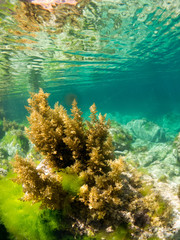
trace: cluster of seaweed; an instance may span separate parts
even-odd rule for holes
[[[147,226],[156,225],[160,226],[166,221],[169,216],[166,210],[161,211],[161,217],[157,211],[161,209],[161,205],[154,194],[145,195],[142,191],[143,187],[139,177],[126,165],[122,157],[115,159],[113,150],[112,139],[109,131],[110,123],[101,114],[97,115],[95,103],[90,108],[90,121],[83,121],[82,114],[74,99],[72,106],[70,117],[66,110],[56,102],[54,109],[50,108],[47,99],[50,94],[44,93],[41,88],[38,94],[31,94],[31,98],[28,99],[29,106],[27,108],[30,114],[28,118],[30,126],[26,131],[31,141],[44,158],[40,164],[36,165],[33,159],[28,158],[24,159],[17,155],[14,165],[14,169],[17,174],[15,181],[23,186],[24,195],[23,200],[27,201],[40,202],[42,208],[47,208],[64,212],[71,224],[69,231],[75,235],[80,234],[92,235],[101,230],[112,232],[120,226],[128,226],[131,233],[131,239],[138,239],[137,235],[142,233],[142,229]]]

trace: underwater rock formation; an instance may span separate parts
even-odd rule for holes
[[[174,142],[176,149],[177,162],[180,163],[180,132],[176,137]]]
[[[30,149],[30,142],[25,135],[24,128],[24,126],[19,124],[14,121],[10,121],[4,118],[3,117],[3,121],[0,122],[0,133],[1,131],[0,140],[0,175],[4,177],[7,173],[12,167],[10,163],[12,159],[16,154],[17,153],[22,156],[25,157],[27,153]]]
[[[118,125],[115,121],[112,126],[112,123],[111,125],[110,132],[112,136],[114,149],[115,151],[122,152],[126,150],[130,150],[131,148],[131,144],[133,140],[132,136],[128,133],[128,131],[119,124]]]
[[[42,154],[44,158],[38,166],[33,160],[28,158],[24,159],[17,155],[14,165],[14,169],[17,174],[15,181],[23,186],[24,194],[23,200],[28,201],[41,202],[41,207],[60,210],[64,212],[71,225],[68,231],[75,235],[87,235],[92,236],[101,231],[108,233],[116,231],[121,226],[125,226],[126,230],[126,239],[147,239],[157,233],[159,227],[164,227],[170,220],[171,215],[168,206],[162,208],[162,203],[159,199],[159,196],[151,191],[149,187],[147,192],[139,176],[131,166],[127,166],[122,157],[115,159],[113,150],[112,139],[109,132],[110,123],[106,121],[105,117],[97,113],[95,103],[90,108],[90,121],[83,121],[82,112],[78,109],[76,101],[73,102],[70,117],[63,107],[57,103],[53,110],[48,104],[47,98],[50,94],[44,93],[41,88],[38,94],[31,94],[31,98],[28,99],[29,106],[27,108],[30,114],[29,118],[30,126],[26,131],[30,139],[38,151]]]
[[[140,119],[138,120],[133,120],[129,122],[126,126],[127,128],[134,137],[137,138],[141,139],[145,141],[156,142],[165,142],[166,140],[165,131],[157,125],[155,123],[148,121],[144,119]]]
[[[9,155],[8,154],[7,150],[4,150],[6,149],[0,147],[0,176],[5,176],[7,173],[7,169],[8,171],[9,165],[8,160],[7,160]]]
[[[27,153],[29,149],[29,141],[22,130],[10,130],[6,132],[4,137],[1,139],[0,146],[1,147],[5,150],[7,151],[9,157],[14,157],[16,153],[21,154],[19,155],[25,156]]]

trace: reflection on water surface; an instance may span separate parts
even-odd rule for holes
[[[2,103],[7,100],[7,96],[14,96],[24,98],[23,102],[28,96],[28,91],[37,91],[40,87],[47,88],[49,92],[59,91],[60,95],[67,87],[67,92],[78,91],[88,92],[89,98],[93,94],[94,100],[98,99],[98,95],[94,95],[91,90],[96,87],[103,92],[106,92],[105,87],[109,85],[118,85],[115,89],[115,95],[118,96],[118,89],[126,88],[124,84],[129,85],[129,92],[135,81],[136,88],[144,85],[151,90],[152,81],[157,83],[153,87],[155,93],[160,94],[157,85],[159,83],[164,85],[168,78],[171,77],[176,85],[179,74],[179,69],[180,61],[179,57],[180,47],[180,15],[179,17],[180,10],[179,1],[149,1],[145,3],[142,1],[126,1],[118,0],[114,1],[86,0],[77,1],[77,3],[68,1],[56,1],[56,3],[50,1],[48,7],[44,5],[48,1],[29,1],[7,0],[2,2],[0,9],[1,16],[0,20],[1,24],[0,33],[0,59],[1,63],[0,68],[1,77],[0,82],[0,98]],[[102,104],[107,101],[103,94],[100,98]],[[124,95],[125,102],[129,102],[126,95]],[[117,104],[113,101],[113,107]]]

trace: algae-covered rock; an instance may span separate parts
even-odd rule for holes
[[[0,176],[5,176],[10,167],[8,159],[9,155],[6,149],[0,147]]]
[[[7,175],[7,170],[3,169],[5,168],[0,168],[0,177],[3,177]]]
[[[176,137],[174,141],[174,144],[176,151],[177,162],[180,163],[180,132]]]
[[[131,144],[133,140],[132,136],[128,133],[128,131],[119,124],[115,124],[117,125],[113,127],[110,129],[110,132],[112,136],[113,140],[113,144],[115,148],[115,151],[119,151],[130,150],[131,148]]]
[[[141,139],[145,141],[156,142],[163,142],[167,141],[166,134],[165,136],[165,131],[160,127],[156,124],[152,122],[148,121],[144,119],[139,119],[141,120],[133,120],[128,123],[127,123],[126,127],[130,132],[133,136],[133,137]]]
[[[12,131],[7,131],[1,141],[0,145],[7,153],[10,157],[12,157],[18,152],[21,156],[23,153],[23,155],[27,153],[29,149],[29,142],[24,133],[22,130],[10,130]]]
[[[136,151],[136,149],[128,153],[127,158],[127,160],[130,160],[136,163],[139,168],[144,168],[156,178],[158,179],[162,177],[167,176],[168,179],[176,178],[178,182],[178,177],[180,174],[180,169],[178,163],[177,165],[177,160],[174,148],[171,143],[157,143],[155,144],[148,144],[150,145],[145,148],[141,151]]]
[[[23,156],[25,156],[27,153],[29,149],[29,141],[26,137],[24,133],[24,126],[20,125],[14,121],[13,122],[9,121],[4,118],[0,125],[0,129],[1,129],[3,134],[1,139],[0,142],[0,170],[1,168],[0,174],[1,176],[5,176],[7,172],[11,169],[11,165],[10,163],[11,159],[15,156],[16,152]]]

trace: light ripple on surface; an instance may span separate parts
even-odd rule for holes
[[[150,61],[161,65],[165,65],[174,70],[173,64],[177,65],[180,64],[178,55],[180,52],[180,5],[179,1],[149,1],[147,4],[142,1],[123,1],[119,0],[113,1],[108,0],[104,1],[90,1],[83,10],[82,15],[77,18],[77,26],[72,26],[69,21],[63,25],[60,33],[56,32],[58,24],[57,15],[53,23],[53,14],[50,23],[44,21],[34,23],[26,29],[23,24],[28,24],[27,19],[18,18],[18,10],[21,6],[21,2],[14,0],[1,1],[0,14],[1,19],[0,40],[0,71],[1,75],[0,84],[0,95],[6,94],[8,89],[8,93],[15,91],[16,87],[20,89],[24,88],[28,90],[32,88],[32,84],[39,75],[44,82],[56,73],[55,81],[61,81],[61,78],[66,79],[64,83],[71,84],[69,77],[76,79],[77,73],[67,74],[68,71],[75,66],[86,68],[87,73],[93,74],[101,69],[108,74],[110,69],[114,69],[114,71],[132,71],[135,67],[142,68]],[[38,9],[43,18],[44,11]],[[77,84],[84,81],[79,80]]]

